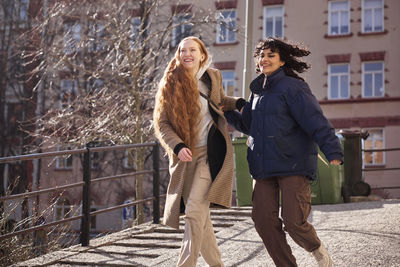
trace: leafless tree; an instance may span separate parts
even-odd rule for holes
[[[29,31],[31,28],[32,16],[37,15],[33,9],[29,16],[29,7],[27,1],[20,1],[0,0],[0,157],[18,155],[24,152],[23,148],[29,139],[25,133],[20,128],[21,122],[32,117],[34,110],[34,95],[31,85],[35,80],[28,80],[26,75],[32,66],[26,64],[25,58],[20,51],[27,50],[28,39],[20,39],[21,33]],[[30,187],[27,177],[27,167],[26,162],[13,164],[0,164],[0,196],[6,195],[7,190],[12,193],[20,193],[26,190]],[[25,212],[26,210],[27,201],[24,201],[22,206]],[[0,211],[3,211],[3,203],[1,203]],[[2,186],[8,184],[8,189]],[[24,212],[23,217],[29,216]],[[4,212],[0,212],[1,218]]]
[[[215,27],[215,13],[206,10],[202,10],[183,19],[177,19],[178,5],[167,5],[166,1],[150,0],[126,1],[113,1],[101,0],[97,1],[84,0],[80,1],[43,1],[46,5],[46,13],[29,34],[32,46],[23,50],[25,64],[38,66],[30,72],[30,79],[37,79],[34,89],[38,97],[37,103],[43,108],[36,118],[24,125],[35,125],[35,131],[28,131],[41,148],[48,148],[61,143],[73,147],[80,147],[94,143],[111,144],[142,143],[153,140],[152,129],[152,113],[154,102],[154,95],[163,70],[175,49],[177,42],[188,33],[203,37],[202,32]],[[131,156],[138,170],[143,169],[145,156],[144,149],[138,149]],[[143,178],[137,177],[135,190],[137,199],[142,198]],[[143,206],[138,206],[137,211],[138,224],[143,221]],[[190,8],[190,5],[183,5],[183,8]]]

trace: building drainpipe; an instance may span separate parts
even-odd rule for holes
[[[246,9],[245,28],[244,57],[243,80],[242,93],[242,97],[246,99],[248,99],[249,95],[249,90],[247,89],[251,81],[252,51],[252,47],[253,25],[253,13],[254,1],[252,0],[246,0]]]
[[[44,86],[45,80],[42,80],[41,84],[38,87],[36,98],[35,116],[39,119],[43,114],[45,104],[43,88]],[[40,189],[40,183],[41,163],[41,159],[34,159],[33,162],[33,168],[32,175],[33,179],[32,183],[33,185],[32,190],[35,191]],[[47,18],[48,14],[48,0],[43,0],[43,18]],[[36,197],[35,210],[35,215],[39,215],[40,212],[39,207],[40,198],[39,195]],[[46,37],[46,27],[42,30],[41,37],[42,42]],[[39,147],[41,141],[36,139],[36,143]],[[36,133],[40,126],[36,123]],[[42,57],[45,58],[45,53]],[[41,149],[37,152],[42,152]]]

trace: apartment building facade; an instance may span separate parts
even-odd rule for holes
[[[313,67],[303,76],[320,103],[324,113],[338,131],[354,131],[369,132],[369,137],[362,141],[362,149],[400,148],[400,142],[397,137],[400,132],[400,93],[398,72],[400,53],[397,47],[400,41],[400,18],[396,15],[400,8],[400,2],[393,0],[327,0],[323,1],[311,0],[300,1],[288,0],[260,0],[258,1],[249,1],[252,15],[251,44],[252,49],[260,41],[269,36],[276,36],[296,42],[309,48],[311,55],[305,60]],[[215,43],[209,45],[214,57],[214,65],[222,71],[227,94],[238,96],[249,95],[248,84],[243,87],[244,51],[244,34],[246,15],[246,1],[237,1],[210,1],[208,7],[213,5],[220,12],[234,21],[229,23],[238,30],[232,33],[233,37],[221,30],[221,24],[217,24],[215,32]],[[400,194],[399,160],[400,151],[389,151],[363,152],[363,180],[371,185],[373,193],[386,197],[398,198]],[[256,75],[252,67],[252,78]]]
[[[400,66],[400,53],[397,48],[400,38],[400,19],[397,14],[400,9],[400,1],[394,0],[249,0],[251,27],[246,28],[251,38],[248,43],[253,49],[258,42],[269,36],[276,36],[300,43],[309,48],[312,54],[305,59],[313,67],[303,76],[320,103],[324,113],[337,130],[367,131],[371,134],[362,144],[364,149],[400,148],[400,142],[396,137],[400,135],[400,77],[397,73]],[[213,66],[221,70],[226,95],[248,97],[250,92],[243,78],[245,54],[246,0],[203,1],[183,0],[163,4],[159,14],[172,18],[170,26],[167,19],[155,27],[171,27],[167,37],[170,44],[164,57],[171,57],[180,39],[189,35],[197,35],[205,42],[213,58]],[[363,169],[373,170],[363,172],[363,179],[374,188],[381,188],[372,192],[388,198],[400,198],[399,185],[399,171],[379,169],[399,167],[400,152],[396,151],[363,152]],[[92,44],[89,48],[90,52],[102,51],[103,45],[100,39],[105,37],[102,24],[80,15],[79,19],[67,17],[61,22],[70,39],[77,42],[61,41],[60,53],[71,54],[81,38],[89,33]],[[76,182],[83,176],[79,157],[64,158],[60,157],[53,160],[42,160],[40,171],[41,188],[62,185],[65,181],[65,177],[72,177],[71,182]],[[83,74],[56,70],[54,82],[60,87],[60,108],[69,105],[74,98],[79,96],[79,91],[103,86],[102,78],[90,79]],[[56,204],[52,220],[67,217],[73,208],[79,210],[80,200],[78,191],[63,195]],[[122,213],[116,212],[111,216],[97,216],[92,223],[94,232],[118,228],[123,222]],[[106,201],[101,193],[95,195],[92,205],[96,208],[106,207],[110,203],[120,204],[132,198],[128,191],[123,194],[111,196]],[[131,9],[132,36],[139,31],[142,15],[133,1]],[[129,171],[132,167],[124,155],[117,155],[117,159],[123,171]],[[250,71],[252,79],[256,77],[253,60]],[[40,5],[48,1],[31,1],[29,5]],[[67,148],[61,144],[56,148],[61,150]],[[47,203],[54,195],[42,200]],[[123,185],[133,188],[133,183]],[[92,166],[94,170],[101,170],[96,166]],[[106,20],[105,15],[98,20]],[[7,189],[7,182],[2,185]]]

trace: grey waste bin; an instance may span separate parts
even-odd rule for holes
[[[362,154],[361,139],[368,139],[368,132],[352,131],[342,131],[341,133],[344,138],[344,184],[342,188],[342,192],[343,198],[345,202],[349,202],[351,196],[368,196],[370,193],[370,186],[362,180]]]

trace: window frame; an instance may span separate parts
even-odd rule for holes
[[[284,37],[284,16],[285,12],[284,5],[269,5],[263,7],[263,39],[265,39],[268,37]],[[282,26],[281,33],[282,31],[282,36],[277,36],[276,33],[276,17],[278,16],[273,16],[273,32],[272,36],[267,35],[267,25],[266,27],[267,19],[270,17],[267,17],[267,10],[269,9],[276,8],[279,7],[280,7],[282,12],[280,13],[282,13],[280,17],[282,18]]]
[[[59,156],[56,157],[56,169],[59,170],[72,170],[73,168],[73,155],[71,154],[67,155]],[[57,151],[69,150],[71,149],[67,147],[62,145],[57,144]],[[61,159],[63,163],[61,164],[60,165]],[[69,166],[68,161],[71,161]]]
[[[91,158],[90,163],[91,166],[90,166],[92,170],[95,170],[100,169],[100,152],[91,152],[90,155]]]
[[[21,138],[23,137],[18,135],[19,131],[19,125],[20,127],[22,120],[23,122],[23,116],[22,112],[18,112],[18,110],[21,110],[23,104],[20,102],[14,102],[8,101],[4,103],[4,107],[5,129],[7,133],[7,134],[19,139],[19,138],[23,139]]]
[[[5,87],[5,103],[20,103],[21,101],[21,99],[24,95],[24,83],[22,82],[17,81],[15,82],[8,82]]]
[[[136,162],[137,158],[137,153],[136,155],[135,149],[126,149],[124,152],[123,163],[123,167],[126,169],[133,170],[137,170],[137,166]],[[133,156],[134,160],[133,161],[133,166],[130,165],[131,159],[129,157],[129,152],[131,152]]]
[[[97,92],[101,91],[103,89],[105,85],[104,83],[105,83],[103,78],[96,78],[90,77],[92,78],[87,79],[86,84],[86,93],[91,94],[89,93]]]
[[[370,133],[373,131],[381,131],[382,135],[382,139],[376,139],[375,140],[374,135],[370,134],[367,140],[362,139],[362,148],[363,150],[374,149],[385,149],[386,145],[385,134],[385,128],[365,128],[361,130],[363,131],[367,131]],[[367,152],[363,151],[362,158],[362,163],[363,167],[378,166],[382,166],[386,165],[386,155],[385,151],[369,152]],[[372,158],[373,162],[368,164],[365,161],[366,153],[370,153]],[[378,156],[373,156],[381,153],[382,155],[382,163],[376,163],[375,161],[377,157]],[[372,148],[365,148],[365,142],[370,142],[372,137],[373,138],[372,142],[373,142]],[[382,148],[376,148],[374,144],[377,141],[382,141]]]
[[[91,215],[90,218],[90,228],[91,230],[95,230],[97,227],[97,215]],[[90,212],[94,212],[97,211],[97,205],[96,205],[94,200],[92,198],[90,208]]]
[[[61,197],[57,200],[54,211],[54,215],[53,219],[56,220],[60,220],[71,217],[71,213],[73,209],[73,205],[71,205],[69,200],[65,197]]]
[[[68,96],[67,101],[67,105],[70,106],[72,105],[73,100],[73,96],[75,96],[75,98],[78,94],[78,81],[74,79],[71,79],[67,78],[65,79],[61,79],[60,82],[59,109],[62,110],[64,109],[64,101],[63,103],[64,98],[64,94],[67,93]],[[72,81],[72,87],[68,88],[64,88],[63,83],[65,83],[68,81]]]
[[[140,33],[140,27],[142,22],[142,18],[139,16],[135,16],[130,19],[129,40],[130,46],[132,49],[138,47],[137,40]]]
[[[81,32],[82,25],[81,25],[80,21],[65,21],[63,25],[63,36],[62,40],[63,44],[63,50],[66,55],[70,55],[79,51],[79,41],[80,43],[82,37]],[[73,42],[70,41],[73,40]]]
[[[0,17],[4,18],[6,14],[7,13],[7,18],[12,18],[21,24],[18,26],[23,26],[23,23],[25,23],[28,21],[30,0],[11,0],[7,3],[4,4],[8,5],[6,7],[7,11],[6,13],[3,9],[0,9],[4,12],[0,12]]]
[[[350,26],[350,2],[347,0],[339,0],[337,1],[329,1],[328,6],[328,35],[330,36],[343,35],[350,34],[351,31]],[[337,11],[338,15],[338,33],[333,33],[332,30],[332,14],[333,16],[332,4],[336,3],[340,3],[341,2],[346,2],[347,4],[347,10],[337,10],[333,11],[336,13]],[[342,20],[341,19],[343,15],[344,12],[347,12],[348,17],[347,19],[347,23],[348,31],[346,32],[341,32],[341,29],[343,25],[341,24]]]
[[[328,64],[328,76],[327,80],[328,88],[328,99],[330,100],[334,100],[349,99],[350,97],[350,64],[348,63],[336,63],[332,64]],[[332,94],[332,89],[331,78],[334,76],[338,76],[339,78],[338,86],[340,86],[336,89],[338,90],[338,97],[333,99]],[[347,76],[348,80],[347,81],[347,90],[348,96],[346,97],[341,96],[341,84],[340,80],[342,76]],[[348,66],[347,73],[344,72],[340,73],[335,73],[335,75],[332,75],[331,67],[334,66]]]
[[[104,22],[102,21],[95,21],[91,20],[90,22],[89,20],[88,30],[88,34],[89,38],[93,38],[94,39],[89,39],[88,46],[88,51],[89,53],[93,53],[102,51],[106,49],[106,42],[105,38],[107,33],[106,32],[106,27]]]
[[[193,25],[191,25],[190,21],[193,17],[192,13],[187,12],[185,13],[180,13],[174,14],[173,19],[172,37],[171,43],[172,47],[176,47],[182,39],[183,39],[188,36],[192,35],[193,27]],[[185,36],[186,31],[185,30],[186,25],[190,27],[189,34]],[[178,41],[177,39],[177,29],[180,29],[180,37],[181,37]],[[183,21],[182,18],[186,18]]]
[[[234,96],[234,92],[236,84],[235,80],[236,76],[235,70],[220,70],[222,78],[222,84],[224,89],[225,95],[230,96]],[[233,78],[231,79],[224,79],[224,73],[233,73]],[[228,83],[231,82],[232,82],[233,92],[232,90],[232,95],[228,94]]]
[[[26,23],[28,22],[29,14],[29,10],[30,0],[18,0],[20,1],[15,1],[15,5],[17,5],[18,6],[16,11],[18,12],[18,19],[20,23],[20,27],[21,27]]]
[[[366,62],[362,62],[362,98],[375,98],[384,97],[385,95],[385,75],[384,71],[385,67],[384,61],[364,61]],[[383,90],[382,95],[377,96],[374,92],[375,92],[375,82],[374,84],[375,74],[379,73],[376,71],[369,71],[366,73],[365,69],[365,65],[368,64],[372,64],[375,63],[382,63],[382,67],[381,71],[382,75],[382,86]],[[372,95],[370,96],[366,96],[366,91],[365,75],[369,73],[372,73],[373,75],[372,90]]]
[[[370,10],[370,8],[366,9],[365,4],[366,1],[370,1],[368,0],[362,0],[362,9],[361,16],[362,14],[361,32],[364,33],[368,33],[383,32],[385,31],[384,20],[384,0],[376,0],[381,2],[381,6],[377,9],[382,9],[381,20],[382,29],[380,30],[375,30],[376,27],[375,18],[374,12],[373,11],[377,8],[373,8],[371,14],[372,25],[372,29],[371,31],[367,31],[365,30],[366,24],[365,26],[366,20],[366,14],[365,14],[367,10]]]
[[[217,21],[216,28],[216,43],[219,44],[229,44],[237,42],[237,9],[235,8],[228,8],[224,9],[219,9],[217,12],[216,17]],[[222,16],[222,12],[229,12],[229,14],[234,14],[234,18],[230,17],[224,17]],[[235,29],[231,30],[225,25],[229,25],[232,22],[234,24],[233,28]],[[222,28],[225,28],[225,35],[221,38],[220,39],[221,35]],[[234,34],[233,35],[233,40],[229,40],[230,33]]]

